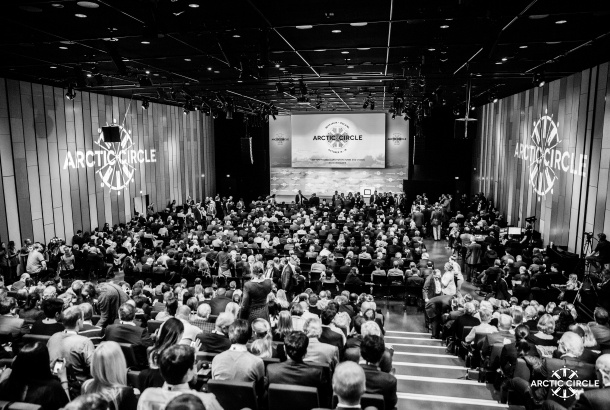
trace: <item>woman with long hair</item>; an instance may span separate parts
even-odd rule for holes
[[[125,358],[118,343],[111,341],[107,341],[101,343],[96,349],[92,357],[91,370],[91,374],[93,378],[84,382],[81,389],[82,394],[96,393],[101,395],[109,404],[111,410],[135,410],[137,407],[137,400],[132,387],[127,386],[127,367]]]
[[[253,320],[251,327],[252,327],[253,342],[249,345],[249,351],[256,356],[263,358],[270,358],[277,356],[277,354],[274,356],[274,351],[272,341],[271,328],[269,322],[261,318]]]
[[[45,344],[40,341],[23,346],[13,362],[12,369],[5,369],[2,375],[4,379],[0,384],[0,400],[32,403],[40,405],[43,410],[57,410],[64,407],[69,401],[67,372],[65,364],[61,366],[55,378],[51,371],[49,352]]]
[[[251,324],[255,319],[262,318],[269,322],[269,314],[267,302],[267,298],[273,286],[273,283],[271,279],[265,279],[263,276],[263,271],[260,267],[255,265],[252,270],[252,278],[244,285],[242,303],[242,308],[241,312],[242,318],[247,319]]]
[[[289,307],[290,303],[287,299],[287,296],[285,290],[281,289],[280,288],[277,292],[276,297],[276,301],[280,306],[282,311],[283,310],[287,310]]]
[[[288,334],[293,330],[291,313],[286,310],[282,310],[279,314],[277,326],[273,334],[273,340],[282,342],[284,341],[284,337]]]
[[[178,319],[174,318],[170,318],[161,325],[159,332],[154,345],[150,350],[148,356],[150,368],[141,371],[138,377],[139,384],[143,389],[150,387],[162,387],[165,381],[160,372],[158,365],[158,361],[164,351],[171,346],[179,343],[182,339],[184,331],[184,324]]]

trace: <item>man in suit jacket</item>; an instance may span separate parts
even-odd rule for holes
[[[488,334],[483,341],[483,344],[481,350],[483,356],[486,357],[490,356],[492,348],[494,344],[501,343],[505,345],[515,342],[515,334],[511,331],[512,325],[512,317],[505,314],[501,314],[498,320],[498,330],[500,331]]]
[[[329,327],[337,313],[335,309],[327,308],[321,312],[321,317],[322,331],[320,337],[318,338],[320,342],[331,345],[338,347],[340,357],[342,356],[345,346],[343,336],[336,331]]]
[[[320,342],[319,339],[322,333],[322,328],[320,319],[316,318],[309,318],[304,322],[303,331],[306,333],[309,340],[307,351],[303,359],[304,362],[324,363],[329,365],[332,370],[334,368],[339,359],[339,352],[337,347],[329,344]]]
[[[304,205],[307,201],[307,199],[302,194],[300,189],[295,197],[295,203],[299,205]]]
[[[120,324],[113,324],[108,326],[105,331],[104,340],[130,344],[134,346],[138,362],[143,365],[147,364],[146,348],[152,346],[153,342],[148,332],[147,328],[139,327],[134,323],[135,313],[135,307],[129,303],[123,303],[119,309],[119,316]]]
[[[0,301],[0,334],[11,334],[14,339],[20,338],[23,334],[29,333],[29,328],[23,319],[19,318],[17,315],[17,308],[18,308],[16,300],[12,297],[6,297]]]
[[[365,373],[366,381],[366,393],[373,394],[380,394],[384,396],[385,410],[391,410],[395,408],[397,401],[397,379],[391,374],[383,372],[378,368],[385,350],[385,344],[383,339],[379,336],[366,336],[362,341],[360,347],[361,356],[366,362],[366,364],[361,365]]]
[[[360,410],[364,409],[360,405],[361,396],[366,392],[366,378],[364,370],[358,364],[348,361],[340,364],[333,375],[332,384],[333,393],[338,397],[338,401],[337,410],[345,409],[354,410]]]
[[[592,333],[599,345],[610,345],[610,334],[609,319],[609,315],[607,310],[601,307],[597,307],[594,312],[595,322],[589,323],[590,328]]]
[[[221,287],[217,289],[216,293],[216,297],[212,298],[208,303],[211,309],[211,315],[216,316],[225,311],[225,309],[228,303],[232,300],[226,296],[226,289]]]
[[[197,335],[197,339],[201,342],[200,351],[211,353],[220,353],[230,349],[231,343],[228,337],[228,329],[235,319],[231,313],[223,312],[219,314],[219,315],[216,321],[214,330],[210,333],[202,333]]]
[[[473,316],[476,312],[476,308],[472,302],[468,302],[464,304],[464,314],[456,318],[453,322],[448,332],[448,336],[454,336],[461,339],[465,327],[472,327],[476,326],[480,324],[480,320]]]
[[[473,241],[465,246],[466,250],[466,256],[465,258],[468,269],[465,270],[466,281],[470,280],[471,273],[476,272],[476,267],[480,264],[480,260],[482,252],[481,245],[473,240]]]
[[[304,363],[303,359],[309,347],[309,339],[303,332],[297,331],[292,331],[284,339],[284,347],[289,360],[284,362],[268,364],[267,372],[269,383],[275,383],[317,387],[319,392],[324,391],[328,383],[327,376],[322,367],[311,365]]]

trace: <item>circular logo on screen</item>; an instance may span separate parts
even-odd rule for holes
[[[551,388],[552,394],[564,400],[565,400],[575,395],[578,387],[574,386],[572,381],[578,380],[577,376],[577,372],[567,368],[565,366],[551,373]]]
[[[273,136],[272,141],[274,141],[277,146],[281,146],[290,139],[283,134],[284,133],[276,133],[274,137]]]
[[[122,190],[131,182],[135,173],[135,167],[132,165],[135,155],[132,138],[128,131],[123,126],[119,125],[121,140],[121,143],[112,143],[104,141],[103,133],[99,133],[99,138],[95,142],[101,150],[105,159],[101,164],[97,172],[102,182],[102,186],[105,186],[112,190]]]
[[[349,142],[349,127],[345,124],[340,125],[335,125],[330,128],[327,133],[327,142],[330,152],[337,154],[347,151],[347,146]]]
[[[534,157],[529,168],[529,174],[530,184],[538,195],[543,196],[552,190],[554,184],[557,178],[554,167],[545,158],[550,152],[556,148],[559,142],[557,124],[553,121],[552,116],[545,115],[535,122],[531,138],[532,145],[534,148]]]

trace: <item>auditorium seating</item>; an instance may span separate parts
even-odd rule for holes
[[[289,402],[290,410],[308,410],[320,406],[317,388],[312,387],[298,386],[271,383],[269,386],[268,394],[269,402],[269,410],[285,410]]]
[[[213,393],[221,406],[225,410],[240,410],[245,407],[247,407],[253,410],[257,410],[258,406],[254,382],[223,381],[219,380],[209,380],[207,386],[208,392]]]

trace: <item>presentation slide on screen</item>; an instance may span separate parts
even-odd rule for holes
[[[293,115],[291,120],[292,146],[292,167],[327,168],[385,168],[385,113],[333,114],[323,114]]]

